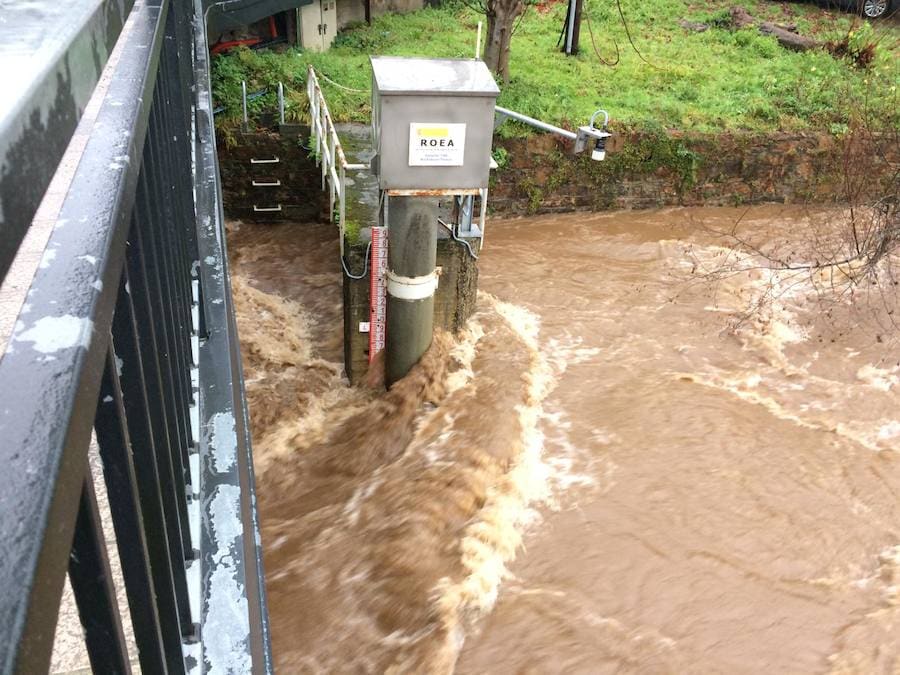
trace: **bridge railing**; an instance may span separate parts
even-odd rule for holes
[[[29,134],[29,126],[43,126],[47,135],[76,135],[65,154],[47,151],[59,168],[52,186],[63,190],[58,209],[47,208],[53,225],[0,363],[0,644],[0,673],[39,673],[48,671],[65,575],[69,576],[94,673],[128,672],[135,657],[144,673],[272,672],[248,422],[226,254],[202,1],[195,0],[76,0],[66,4],[47,0],[46,7],[92,10],[106,21],[69,35],[26,93],[56,85],[56,102],[72,98],[67,130],[45,128],[55,117],[33,117],[34,100],[11,106],[22,124],[0,124],[3,176],[31,170],[32,188],[41,196],[53,172],[29,163],[29,153],[41,153],[41,135]],[[0,276],[28,264],[14,257],[38,201],[0,189],[0,238],[11,244],[0,254]],[[72,95],[86,78],[69,68],[86,44],[93,47],[95,65],[116,44],[87,108],[93,110],[74,131],[85,102]],[[137,653],[127,653],[102,523],[111,518]],[[93,438],[99,450],[109,509],[99,506],[88,455]]]

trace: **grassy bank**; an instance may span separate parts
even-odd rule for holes
[[[814,5],[746,0],[696,3],[683,0],[622,0],[622,6],[636,49],[632,48],[614,2],[586,1],[581,54],[574,58],[562,56],[556,46],[565,13],[565,3],[553,1],[530,5],[513,38],[511,59],[512,81],[503,87],[499,104],[558,124],[582,124],[598,106],[608,109],[617,125],[636,127],[653,125],[686,130],[707,131],[748,129],[760,131],[817,129],[839,134],[863,105],[882,124],[900,127],[900,26],[893,22],[867,24],[846,13],[825,11]],[[288,116],[301,120],[304,108],[303,83],[308,62],[333,81],[353,91],[323,82],[332,112],[339,121],[369,121],[369,54],[469,57],[473,51],[476,24],[480,17],[465,7],[450,5],[406,15],[390,15],[341,33],[330,51],[321,55],[291,49],[280,53],[242,50],[214,59],[214,91],[217,104],[226,106],[222,126],[235,123],[240,114],[240,81],[246,79],[250,92],[266,88],[270,93],[250,103],[253,111],[275,110],[274,91],[279,80],[289,88]],[[877,43],[874,61],[863,70],[820,49],[802,53],[787,50],[753,28],[735,30],[727,26],[728,8],[736,3],[746,7],[756,19],[795,24],[800,33],[821,41],[840,39],[853,29],[852,41]],[[689,32],[678,23],[681,19],[709,24],[705,32]],[[502,129],[505,134],[522,133],[522,129],[508,123]]]

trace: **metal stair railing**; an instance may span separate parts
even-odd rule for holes
[[[334,223],[336,205],[338,224],[340,231],[340,250],[343,257],[346,219],[346,170],[367,170],[369,165],[348,163],[317,77],[314,68],[310,65],[307,72],[307,95],[310,107],[311,134],[315,144],[315,157],[317,165],[321,166],[322,189],[329,189],[329,218]]]

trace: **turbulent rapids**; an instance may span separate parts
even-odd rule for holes
[[[375,363],[366,386],[348,387],[341,370],[340,279],[334,230],[321,225],[232,226],[229,238],[235,299],[251,415],[276,666],[279,672],[513,673],[684,672],[900,672],[900,480],[896,460],[900,429],[897,394],[900,370],[883,322],[861,318],[841,303],[830,304],[825,322],[816,290],[753,265],[724,275],[696,275],[734,251],[698,231],[694,220],[725,226],[737,217],[733,210],[548,217],[495,223],[481,265],[480,309],[460,335],[438,334],[430,351],[409,376],[384,393]],[[801,215],[757,208],[744,222],[771,237],[808,224]]]
[[[257,434],[260,507],[265,516],[266,566],[278,662],[285,671],[449,672],[467,631],[494,602],[505,568],[519,547],[527,506],[545,487],[537,422],[550,382],[549,366],[538,350],[536,322],[528,312],[486,295],[480,299],[485,308],[456,340],[440,333],[420,366],[387,393],[376,394],[375,387],[352,389],[343,384],[338,363],[323,360],[310,348],[315,322],[299,305],[253,288],[242,275],[246,262],[238,252],[233,285],[242,338],[253,427]]]

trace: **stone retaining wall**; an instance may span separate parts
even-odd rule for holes
[[[328,194],[321,189],[321,172],[303,144],[308,137],[308,127],[289,127],[281,134],[265,131],[238,135],[236,144],[230,148],[222,138],[217,141],[225,212],[227,217],[248,222],[314,222],[327,217]],[[280,182],[279,186],[253,186],[254,179],[258,182]],[[278,163],[251,163],[253,159],[271,159],[278,158]],[[255,209],[273,208],[280,205],[281,211],[259,211]]]
[[[844,167],[848,156],[861,165],[854,170],[868,173],[873,194],[892,176],[900,162],[900,148],[883,142],[880,153],[873,150],[871,141],[852,144],[828,134],[689,134],[647,131],[628,133],[616,138],[605,162],[592,162],[588,156],[572,156],[569,143],[550,135],[537,135],[522,139],[495,139],[495,155],[502,166],[494,172],[488,206],[493,213],[514,215],[581,210],[638,209],[682,205],[729,206],[768,202],[795,203],[827,203],[845,199]]]
[[[871,141],[851,143],[828,134],[814,133],[778,134],[687,134],[659,131],[629,132],[616,137],[604,162],[592,162],[588,156],[573,156],[567,141],[545,134],[513,139],[494,138],[494,152],[501,166],[492,173],[489,211],[502,216],[587,210],[637,209],[684,205],[730,206],[768,202],[791,203],[827,203],[846,200],[845,166],[849,158],[855,172],[866,174],[865,186],[874,194],[894,187],[886,185],[900,164],[900,150],[896,143],[881,143],[877,152]],[[307,135],[306,129],[294,127],[290,136],[261,132],[239,136],[237,146],[229,148],[220,142],[220,158],[226,215],[248,221],[265,222],[316,220],[327,216],[327,194],[321,190],[321,173],[300,140]],[[252,187],[252,180],[280,179],[279,188]],[[278,156],[279,165],[251,164],[249,160]],[[253,207],[269,207],[281,204],[282,212],[256,212]]]

